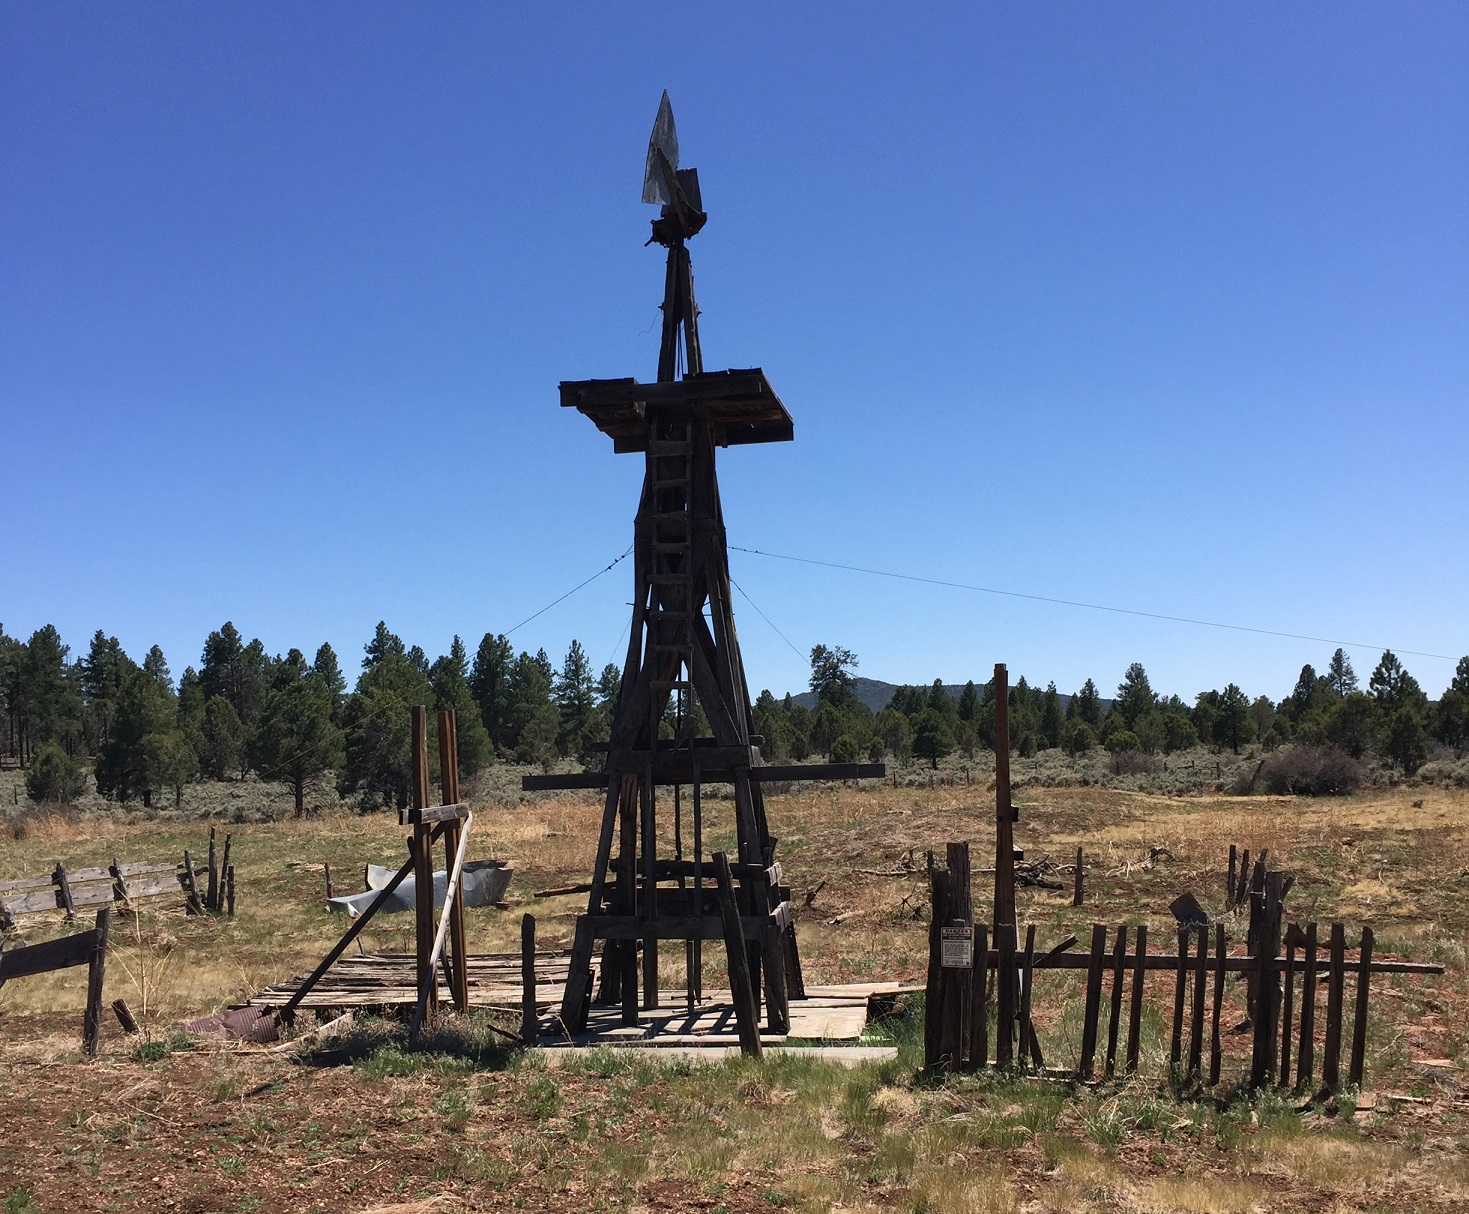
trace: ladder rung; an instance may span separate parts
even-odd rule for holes
[[[672,653],[692,655],[692,642],[674,643],[662,643],[655,641],[651,647],[655,652],[664,653]]]
[[[691,688],[691,684],[689,680],[651,680],[651,687],[654,691],[667,690],[687,690]]]
[[[652,517],[655,522],[664,522],[676,520],[687,522],[689,519],[688,509],[676,511],[660,511],[653,513]]]
[[[655,479],[652,483],[652,487],[656,490],[663,490],[675,488],[686,488],[690,482],[690,478],[686,477],[678,477],[674,478],[665,478]]]
[[[690,455],[692,444],[687,438],[683,440],[650,440],[647,450],[650,455],[658,456],[679,455]]]
[[[691,550],[691,544],[683,541],[660,541],[654,540],[652,544],[652,549],[655,554],[688,554]]]
[[[692,575],[687,573],[651,573],[648,580],[652,585],[687,586],[692,584]]]

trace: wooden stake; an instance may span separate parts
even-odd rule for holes
[[[1182,1037],[1188,970],[1188,929],[1181,926],[1178,930],[1176,977],[1169,1062],[1171,1080],[1175,1083],[1179,1081],[1182,1057]]]
[[[1236,844],[1230,843],[1226,884],[1226,896],[1225,903],[1226,907],[1232,906],[1234,900],[1238,853]]]
[[[1344,957],[1345,945],[1344,926],[1338,922],[1332,924],[1330,939],[1330,953],[1328,979],[1326,1036],[1322,1064],[1322,1082],[1327,1091],[1335,1091],[1338,1087],[1344,987]]]
[[[232,920],[235,916],[236,898],[235,869],[234,865],[230,864],[225,871],[226,879],[227,917]]]
[[[102,1002],[110,919],[110,907],[104,906],[97,911],[89,963],[87,1000],[83,1028],[83,1050],[89,1058],[95,1056],[99,1047]]]
[[[1373,928],[1364,925],[1362,936],[1360,956],[1357,969],[1357,984],[1354,1025],[1349,1067],[1349,1085],[1360,1087],[1363,1080],[1368,1012],[1369,988],[1374,938]]]
[[[1016,962],[1016,936],[1014,925],[1003,925],[996,929],[995,939],[997,960],[996,979],[997,1008],[995,1029],[996,1037],[996,1065],[1005,1070],[1014,1065],[1014,1028],[1017,1015]]]
[[[1094,1069],[1094,1059],[1097,1040],[1099,1011],[1104,967],[1107,929],[1104,924],[1093,924],[1090,959],[1087,977],[1083,1031],[1080,1061],[1078,1069],[1079,1077],[1084,1081],[1092,1077]]]
[[[1282,974],[1280,1016],[1280,1030],[1281,1046],[1277,1082],[1283,1086],[1289,1083],[1291,1066],[1292,1042],[1291,1031],[1294,1012],[1295,938],[1290,929],[1286,932],[1285,943],[1284,968]]]
[[[1222,1063],[1222,1049],[1220,1023],[1226,974],[1226,937],[1224,924],[1215,924],[1215,947],[1216,961],[1212,997],[1210,1070],[1208,1084],[1212,1087],[1219,1082]]]
[[[996,840],[993,926],[997,939],[1000,927],[1008,924],[1013,938],[1016,927],[1013,828],[1014,813],[1011,801],[1010,744],[1008,725],[1008,678],[1006,665],[998,662],[994,668],[993,694],[995,715],[996,811]],[[1005,980],[999,977],[1000,990],[1005,988]]]
[[[533,915],[525,914],[522,919],[521,933],[522,987],[522,1018],[520,1037],[523,1044],[528,1046],[537,1044],[539,1032],[539,1020],[536,997],[537,991],[536,966],[536,922]]]
[[[1121,924],[1117,930],[1113,954],[1112,977],[1107,1045],[1105,1061],[1105,1076],[1110,1078],[1114,1076],[1122,1008],[1127,940],[1127,927]]]
[[[323,863],[326,894],[326,898],[329,902],[334,896],[330,865],[328,861]]]
[[[1125,1068],[1127,1074],[1135,1073],[1138,1067],[1140,1043],[1140,1026],[1144,992],[1147,952],[1147,926],[1141,923],[1136,930],[1136,936]]]
[[[135,1019],[125,1001],[120,998],[112,1001],[111,1007],[123,1031],[128,1034],[136,1034],[139,1030]]]
[[[421,821],[414,823],[412,841],[415,883],[415,917],[416,975],[419,1004],[430,1015],[437,1006],[437,976],[430,961],[435,933],[434,914],[433,863],[429,826]],[[411,710],[412,750],[412,807],[420,810],[429,808],[429,780],[427,714],[424,706],[413,706]]]
[[[464,907],[462,870],[454,881],[454,889],[445,891],[449,902],[449,932],[446,959],[452,959],[449,965],[449,986],[456,1011],[462,1014],[469,1011],[468,954]],[[460,803],[457,743],[457,715],[454,709],[442,709],[438,715],[441,776],[441,803],[448,805]],[[447,874],[454,875],[454,858],[458,850],[464,824],[458,819],[447,822],[444,836]]]
[[[970,1065],[981,1069],[987,1064],[988,1044],[988,959],[989,945],[987,924],[974,923],[974,963],[970,975]]]
[[[1082,907],[1084,900],[1084,855],[1082,847],[1077,847],[1074,872],[1073,907]]]
[[[1314,1025],[1317,979],[1317,926],[1314,921],[1307,925],[1303,959],[1301,1007],[1299,1037],[1296,1071],[1296,1089],[1301,1091],[1311,1082],[1314,1068]]]
[[[1204,928],[1200,927],[1198,932],[1191,1006],[1189,1055],[1188,1062],[1188,1077],[1191,1082],[1197,1082],[1201,1075],[1201,1063],[1205,1014],[1204,1004],[1206,991],[1208,935]]]
[[[218,911],[224,909],[224,899],[225,891],[223,887],[225,876],[230,870],[230,840],[234,838],[233,834],[224,836],[224,852],[219,861],[219,877],[221,885],[220,894],[220,900],[214,904],[214,909]]]
[[[186,905],[186,913],[196,915],[202,913],[203,907],[199,893],[195,871],[190,852],[185,849],[184,854],[184,864],[188,886]]]
[[[53,883],[58,886],[63,906],[65,910],[65,922],[72,922],[75,918],[75,906],[67,872],[63,863],[58,862],[52,876]]]
[[[1028,924],[1021,970],[1019,1026],[1019,1059],[1023,1069],[1028,1052],[1033,1063],[1038,1069],[1041,1064],[1039,1045],[1035,1034],[1031,1013],[1033,977],[1034,973],[1036,928],[1034,924]]]
[[[214,912],[220,908],[220,888],[216,849],[216,828],[211,825],[209,829],[209,839],[208,843],[206,889],[204,904],[207,910]]]

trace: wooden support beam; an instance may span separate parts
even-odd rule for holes
[[[728,858],[723,852],[717,852],[711,857],[716,879],[719,905],[723,924],[732,997],[735,1006],[738,1034],[742,1053],[748,1056],[760,1057],[762,1053],[757,1009],[750,977]]]
[[[412,845],[415,880],[415,946],[419,1002],[428,1014],[437,1006],[437,979],[431,960],[435,930],[434,917],[433,860],[429,827],[421,820],[413,826]],[[423,706],[412,706],[411,713],[412,808],[422,811],[430,804],[427,712]]]

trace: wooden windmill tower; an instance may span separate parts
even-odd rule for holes
[[[668,249],[657,382],[623,379],[562,382],[561,404],[581,411],[614,441],[614,452],[643,454],[646,472],[635,520],[635,589],[630,639],[603,772],[577,776],[525,777],[526,789],[602,787],[606,794],[587,913],[578,920],[561,1020],[571,1033],[586,1027],[595,943],[604,941],[598,1002],[622,1002],[624,1022],[637,1023],[640,943],[642,1006],[658,1007],[658,942],[684,941],[689,1005],[701,998],[702,941],[725,939],[743,1038],[755,1033],[762,987],[770,1032],[787,1029],[787,999],[804,995],[788,902],[766,817],[761,785],[768,780],[852,778],[885,773],[881,763],[769,768],[762,761],[732,610],[725,530],[715,468],[717,447],[792,440],[792,420],[760,369],[704,371],[687,243],[706,223],[695,169],[679,169],[676,132],[666,92],[650,139],[643,200],[663,205],[649,240]],[[704,784],[732,785],[737,852],[724,883],[726,916],[721,918],[720,873],[704,849]],[[658,790],[672,788],[673,823],[659,826]],[[749,1008],[739,998],[739,971],[750,976]],[[683,789],[688,789],[690,838],[684,838]],[[697,705],[709,727],[700,737]]]

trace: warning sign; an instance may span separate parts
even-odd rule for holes
[[[972,968],[973,956],[973,926],[960,920],[941,927],[941,967],[946,968]]]

